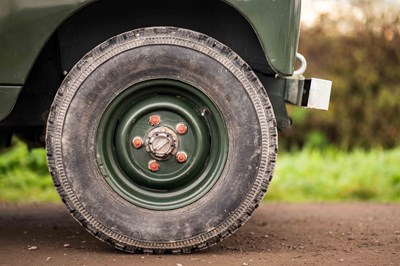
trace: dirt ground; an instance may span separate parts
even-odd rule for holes
[[[133,255],[120,252],[92,237],[74,221],[63,205],[0,205],[0,265],[168,265],[174,266],[199,265],[303,265],[400,265],[400,204],[372,204],[362,203],[340,204],[290,204],[264,203],[255,213],[250,221],[232,236],[221,243],[207,250],[188,255]]]

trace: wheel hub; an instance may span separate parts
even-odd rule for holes
[[[152,157],[158,160],[167,160],[172,156],[176,154],[178,145],[178,138],[176,134],[173,130],[169,128],[164,126],[160,126],[151,130],[147,134],[146,141],[146,149]]]
[[[210,99],[198,89],[186,83],[180,81],[160,79],[154,79],[133,85],[117,96],[109,105],[103,115],[98,128],[97,145],[97,156],[99,166],[105,179],[115,192],[128,201],[144,208],[160,210],[170,210],[185,206],[197,200],[210,190],[217,181],[222,171],[226,161],[228,148],[227,133],[221,113]],[[210,110],[206,114],[203,110]]]

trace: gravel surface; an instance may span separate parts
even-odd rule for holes
[[[371,204],[367,203],[325,204],[290,204],[264,203],[257,210],[250,221],[232,236],[221,243],[207,250],[188,255],[133,255],[120,252],[92,237],[72,219],[63,205],[0,205],[0,265],[161,265],[181,266],[192,265],[302,265],[400,265],[400,204]]]

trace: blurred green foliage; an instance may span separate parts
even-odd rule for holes
[[[48,171],[46,157],[44,149],[36,149],[29,151],[24,143],[17,141],[19,142],[14,142],[14,146],[9,151],[1,153],[0,160],[0,201],[5,202],[31,202],[35,201],[40,202],[60,202],[59,198],[55,189]]]
[[[341,10],[321,15],[316,24],[312,28],[303,27],[301,34],[299,50],[308,60],[308,70],[304,75],[333,80],[333,88],[330,108],[329,112],[307,110],[296,108],[289,108],[289,112],[294,119],[294,128],[282,133],[283,137],[282,147],[290,149],[311,145],[323,148],[328,144],[333,144],[344,149],[359,147],[368,149],[373,147],[392,148],[400,145],[400,6],[386,5],[384,1],[351,1],[354,9]]]
[[[278,157],[278,161],[273,180],[266,198],[267,201],[313,202],[318,201],[381,201],[385,202],[390,201],[400,202],[400,166],[399,162],[400,154],[400,149],[386,150],[376,149],[368,151],[356,150],[348,152],[340,151],[335,148],[327,148],[323,150],[308,148],[304,148],[303,150],[290,153],[282,152]]]

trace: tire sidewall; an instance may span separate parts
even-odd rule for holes
[[[80,214],[93,230],[110,237],[112,241],[143,248],[150,246],[166,249],[179,247],[194,246],[218,236],[222,238],[226,231],[233,231],[248,218],[248,214],[260,200],[260,194],[264,195],[265,180],[269,180],[270,176],[265,174],[271,169],[264,163],[269,155],[271,143],[266,143],[270,138],[270,130],[262,127],[270,123],[257,89],[243,72],[243,65],[235,64],[231,54],[225,55],[209,46],[193,41],[189,31],[181,32],[179,37],[169,38],[156,32],[151,38],[137,36],[132,40],[118,36],[106,46],[99,46],[83,59],[71,72],[62,86],[54,113],[58,135],[48,134],[52,155],[54,151],[61,154],[54,164],[56,178],[65,194],[64,199],[69,207]],[[126,201],[111,189],[105,180],[101,162],[96,156],[96,132],[102,114],[113,99],[130,86],[153,78],[167,78],[185,82],[199,89],[211,99],[221,112],[226,123],[229,139],[229,149],[227,162],[220,178],[210,191],[198,201],[180,209],[165,211],[153,211],[138,207]]]

